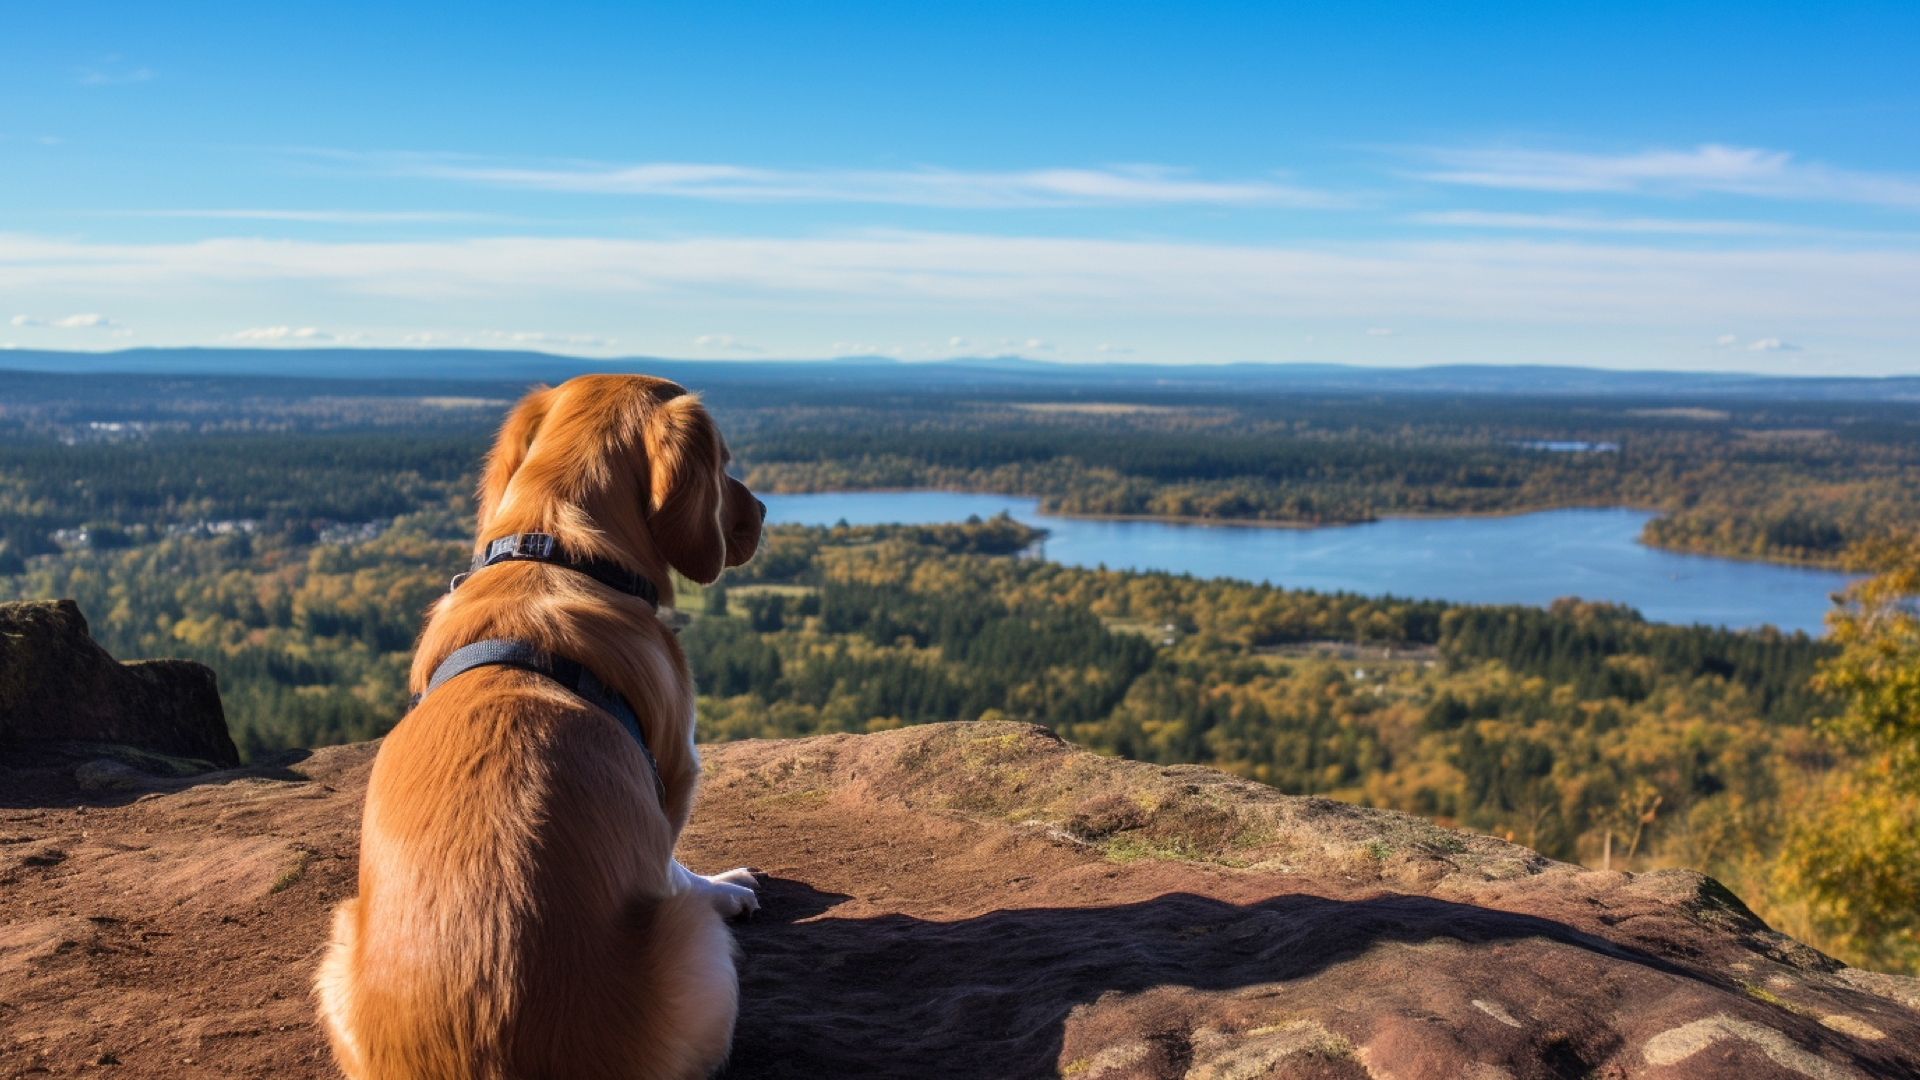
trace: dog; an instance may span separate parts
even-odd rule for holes
[[[639,376],[591,375],[532,392],[510,413],[486,462],[478,497],[476,564],[513,549],[462,580],[430,610],[409,678],[418,703],[385,739],[372,768],[363,819],[358,896],[338,905],[315,992],[338,1066],[353,1080],[675,1080],[707,1076],[725,1062],[738,1007],[734,943],[723,921],[758,910],[753,874],[744,868],[704,878],[680,866],[673,852],[695,801],[694,689],[684,653],[643,593],[671,606],[670,569],[703,585],[755,554],[766,508],[730,475],[727,445],[697,397],[671,382]],[[466,646],[503,640],[524,655],[570,658],[602,694],[574,689],[539,669],[490,660],[435,685],[434,673]],[[622,708],[638,723],[623,731]]]

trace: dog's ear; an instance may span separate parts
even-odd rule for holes
[[[656,549],[669,565],[690,580],[704,585],[713,582],[728,564],[727,528],[723,519],[726,506],[723,446],[711,417],[693,394],[684,394],[660,403],[647,420],[645,438],[650,477],[648,528]]]
[[[526,395],[512,411],[504,423],[489,454],[479,487],[478,526],[482,534],[497,511],[511,479],[521,466],[551,407],[554,394],[553,388],[542,385]]]

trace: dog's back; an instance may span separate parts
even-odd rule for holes
[[[737,1007],[732,945],[721,918],[754,909],[749,870],[701,879],[673,861],[674,844],[691,811],[699,774],[692,733],[694,692],[684,656],[654,610],[673,601],[671,570],[703,584],[754,554],[765,509],[726,471],[727,448],[698,400],[670,382],[636,376],[592,375],[527,395],[504,423],[482,477],[476,538],[483,553],[498,538],[544,536],[538,559],[483,567],[436,605],[416,650],[411,687],[426,697],[385,741],[370,779],[362,834],[359,897],[341,904],[316,988],[338,1061],[353,1080],[683,1080],[708,1074],[724,1060]],[[552,678],[508,667],[479,666],[434,686],[433,675],[456,651],[483,641],[509,642],[589,672],[636,728],[633,738],[610,713]],[[557,550],[567,566],[540,564]]]
[[[340,1063],[356,1079],[680,1077],[701,1075],[723,1060],[735,1009],[730,937],[710,905],[694,895],[671,897],[659,852],[672,850],[667,823],[654,809],[648,767],[635,744],[611,719],[530,673],[496,668],[470,674],[435,694],[387,737],[370,780],[362,844],[361,896],[340,907],[318,989]]]

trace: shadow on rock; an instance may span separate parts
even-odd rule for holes
[[[151,794],[176,792],[191,787],[223,784],[245,779],[300,781],[308,778],[291,768],[312,755],[311,751],[300,749],[276,751],[239,768],[219,768],[210,762],[160,754],[127,745],[68,741],[8,746],[0,760],[0,809],[58,809],[119,807]]]
[[[1349,902],[1296,894],[1242,906],[1184,893],[1116,907],[1011,909],[955,922],[932,922],[896,914],[862,919],[817,918],[848,897],[815,891],[801,882],[768,880],[762,916],[737,928],[742,948],[742,1010],[728,1077],[1056,1077],[1068,1018],[1077,1007],[1167,988],[1219,993],[1306,979],[1385,943],[1422,945],[1444,940],[1473,945],[1541,938],[1614,963],[1693,980],[1698,974],[1542,918],[1415,896],[1391,895]],[[1590,1046],[1566,1048],[1566,1054],[1591,1061],[1612,1052],[1618,1041],[1598,1034]],[[1126,1024],[1137,1032],[1154,1024],[1135,1009]]]

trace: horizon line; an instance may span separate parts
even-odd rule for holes
[[[285,356],[397,353],[421,357],[478,354],[498,358],[519,357],[597,368],[634,363],[653,363],[710,367],[880,365],[908,368],[960,367],[991,364],[1017,365],[1065,372],[1119,369],[1193,371],[1236,369],[1323,370],[1387,375],[1452,371],[1589,373],[1613,376],[1682,375],[1732,381],[1831,382],[1878,382],[1920,378],[1920,372],[1884,375],[1748,372],[1698,368],[1613,368],[1581,364],[1531,363],[1450,363],[1415,365],[1377,365],[1319,361],[1243,360],[1180,362],[1111,360],[1077,361],[1032,358],[1015,353],[967,355],[921,361],[867,352],[824,357],[685,358],[639,354],[609,357],[593,357],[516,348],[370,345],[339,343],[314,346],[144,345],[102,350],[52,349],[0,345],[0,371],[42,374],[157,374],[152,372],[99,370],[82,372],[37,371],[10,367],[6,362],[8,355],[87,358],[99,359],[145,353],[246,354]],[[347,376],[257,372],[252,377],[338,378]],[[170,372],[174,374],[230,375],[234,372]]]

